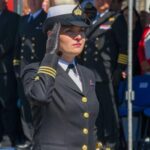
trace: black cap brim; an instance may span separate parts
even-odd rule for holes
[[[73,25],[86,28],[88,27],[88,24],[85,23],[85,19],[83,17],[79,16],[75,16],[71,14],[66,14],[68,15],[64,14],[66,15],[54,16],[56,17],[47,18],[43,25],[43,32],[45,33],[53,27],[54,23],[59,22],[60,22],[63,27],[63,25],[66,26]]]

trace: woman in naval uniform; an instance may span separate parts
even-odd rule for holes
[[[99,110],[97,98],[95,92],[95,81],[93,73],[88,69],[80,65],[76,62],[75,57],[81,53],[84,46],[85,40],[84,28],[88,26],[84,23],[82,11],[78,5],[70,4],[65,4],[51,7],[48,12],[47,18],[44,25],[44,30],[48,35],[46,53],[43,59],[40,63],[33,63],[26,66],[22,73],[22,78],[26,95],[28,99],[31,104],[35,131],[34,132],[33,146],[33,150],[96,150],[96,140],[95,121]]]

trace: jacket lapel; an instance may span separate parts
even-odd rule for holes
[[[68,72],[64,71],[58,64],[57,72],[58,74],[57,78],[62,78],[58,80],[60,80],[64,83],[62,84],[65,84],[70,88],[81,94],[82,92],[79,88],[70,77],[67,73]]]
[[[78,69],[81,80],[83,89],[83,94],[86,95],[89,89],[89,78],[87,74],[87,71],[86,73],[83,67],[82,69],[82,66],[78,64],[77,65],[77,69]]]
[[[35,18],[35,25],[37,25],[41,22],[42,23],[44,22],[42,21],[46,19],[46,14],[43,9],[40,14]]]

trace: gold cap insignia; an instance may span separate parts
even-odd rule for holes
[[[81,16],[83,12],[82,12],[81,8],[77,7],[78,8],[74,9],[73,14],[76,16]]]

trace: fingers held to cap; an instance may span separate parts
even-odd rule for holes
[[[61,25],[60,23],[55,23],[52,31],[52,35],[50,36],[53,36],[53,40],[56,40],[54,41],[55,45],[54,43],[54,49],[58,48],[59,38],[59,36]]]
[[[49,32],[47,32],[48,36],[46,47],[46,52],[50,52],[52,54],[57,53],[59,45],[59,36],[61,25],[60,23],[55,23],[52,30]]]
[[[57,33],[61,32],[60,31],[61,25],[59,22],[56,22],[53,27],[52,32]]]

